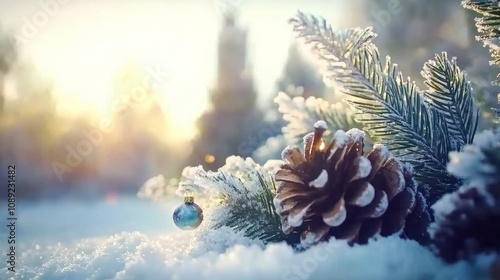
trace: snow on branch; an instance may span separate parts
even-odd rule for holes
[[[201,166],[185,168],[182,173],[182,177],[179,181],[176,194],[182,196],[187,192],[193,193],[196,202],[204,211],[204,217],[203,228],[218,229],[227,227],[248,237],[266,242],[287,240],[282,232],[279,218],[275,212],[273,201],[276,190],[275,182],[270,169],[258,165],[250,158],[244,159],[240,157],[232,156],[226,159],[226,165],[220,168],[217,172],[205,171]],[[168,193],[164,191],[165,185],[164,177],[158,176],[147,181],[139,193],[139,197],[148,197],[157,201]]]
[[[465,146],[462,152],[454,152],[450,153],[450,161],[448,165],[448,171],[458,177],[471,181],[480,186],[485,186],[491,184],[500,182],[500,128],[497,128],[496,131],[484,131],[477,135],[472,145]]]
[[[327,101],[320,98],[312,97],[305,99],[302,97],[296,97],[292,98],[281,91],[274,100],[278,105],[278,109],[287,123],[283,129],[283,133],[288,143],[296,144],[302,140],[305,135],[309,132],[317,120],[322,120],[326,122],[329,127],[335,130],[340,129],[347,130],[354,127],[359,127],[351,116],[352,112],[344,104],[340,102],[332,104]]]
[[[299,13],[296,17],[290,20],[298,37],[304,39],[325,65],[324,78],[340,88],[346,99],[357,111],[357,121],[361,122],[374,139],[383,143],[401,160],[414,166],[416,179],[433,187],[430,191],[432,200],[458,187],[459,180],[447,172],[446,167],[449,152],[460,148],[460,143],[451,142],[458,125],[449,130],[446,116],[426,103],[424,95],[409,78],[405,79],[394,63],[387,57],[385,63],[381,60],[378,49],[372,42],[376,35],[371,28],[362,29],[358,28],[336,31],[323,19]],[[461,128],[466,134],[467,143],[472,139],[475,131],[474,123],[477,116],[469,116],[476,111],[469,106],[470,93],[466,88],[462,93],[461,103],[449,105],[470,109],[460,114],[457,121],[469,124]],[[445,76],[450,82],[448,89],[459,88],[462,80],[447,76],[452,73],[445,72]]]

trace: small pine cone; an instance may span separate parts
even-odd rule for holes
[[[345,239],[352,243],[363,244],[376,235],[386,236],[399,233],[408,237],[424,239],[430,219],[424,197],[418,192],[410,171],[406,166],[393,157],[383,145],[376,144],[367,156],[363,156],[363,147],[364,133],[357,129],[352,129],[347,132],[340,130],[334,134],[332,142],[328,145],[324,143],[322,137],[327,128],[325,122],[320,121],[315,124],[315,130],[304,137],[304,155],[297,147],[284,149],[282,156],[284,163],[275,175],[278,185],[277,194],[274,200],[276,211],[281,217],[282,229],[285,234],[299,233],[302,245],[308,247],[332,236],[338,239]],[[405,227],[407,220],[413,232],[406,234]]]
[[[444,260],[451,263],[471,257],[480,252],[500,252],[500,200],[493,197],[488,193],[480,192],[481,189],[474,186],[466,186],[461,188],[457,192],[445,195],[440,201],[433,205],[435,212],[436,222],[431,225],[429,230],[432,240],[432,247],[434,252]],[[495,188],[500,191],[500,185],[496,185]]]
[[[467,183],[451,194],[447,194],[432,206],[434,211],[435,221],[429,228],[431,240],[431,246],[434,252],[444,260],[451,263],[472,257],[476,254],[494,252],[500,253],[500,129],[495,134],[489,130],[475,136],[474,144],[465,146],[461,152],[450,152],[450,161],[448,165],[448,171],[461,179],[465,179]]]

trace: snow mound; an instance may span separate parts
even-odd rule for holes
[[[309,279],[372,280],[429,279],[486,279],[484,272],[491,259],[485,256],[479,258],[475,266],[464,262],[453,265],[445,265],[430,252],[413,241],[403,240],[396,237],[382,238],[363,246],[350,247],[344,242],[335,240],[299,253],[285,244],[272,244],[264,247],[261,243],[250,240],[226,228],[215,231],[211,230],[206,231],[176,232],[162,236],[147,236],[137,232],[123,233],[101,239],[87,239],[71,245],[59,245],[51,247],[36,246],[19,254],[15,279],[97,279],[217,279],[224,280],[235,279],[286,280]],[[2,275],[8,271],[2,269]]]

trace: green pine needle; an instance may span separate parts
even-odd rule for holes
[[[472,143],[476,132],[479,119],[479,112],[474,106],[473,101],[472,88],[470,84],[466,79],[466,74],[460,70],[456,63],[456,58],[452,58],[451,62],[447,57],[447,55],[444,51],[440,56],[436,54],[435,60],[425,63],[422,75],[425,79],[425,84],[430,88],[423,93],[427,100],[428,104],[442,115],[443,115],[446,122],[453,141],[460,147]]]

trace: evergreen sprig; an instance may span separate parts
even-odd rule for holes
[[[452,139],[452,144],[457,151],[459,147],[472,143],[476,132],[479,120],[479,112],[474,106],[472,88],[466,78],[466,74],[460,70],[456,63],[456,58],[448,59],[447,55],[444,51],[441,55],[436,55],[434,60],[426,63],[421,75],[425,78],[425,83],[429,88],[423,92],[426,98],[426,102],[443,116],[447,124],[448,129]]]
[[[261,240],[265,243],[272,242],[278,242],[291,239],[282,232],[280,218],[276,213],[273,201],[276,191],[275,181],[271,173],[250,159],[244,160],[239,157],[231,156],[226,161],[226,165],[215,172],[211,171],[206,171],[201,167],[188,167],[183,173],[183,178],[179,184],[178,195],[188,191],[193,192],[199,201],[207,201],[203,205],[207,211],[206,220],[214,230],[225,226],[242,233],[249,238]]]
[[[444,193],[455,190],[459,184],[459,180],[447,172],[446,167],[449,152],[461,148],[463,142],[452,142],[457,132],[464,132],[467,143],[474,137],[477,116],[468,116],[474,112],[468,87],[459,84],[466,79],[461,72],[457,76],[448,76],[458,73],[443,71],[438,66],[435,70],[431,65],[440,65],[439,62],[428,64],[428,76],[435,80],[445,77],[450,83],[447,96],[453,98],[451,106],[466,107],[467,111],[460,114],[443,115],[437,106],[437,94],[429,88],[429,95],[435,98],[426,102],[426,97],[409,78],[405,79],[394,63],[387,57],[385,63],[381,60],[378,49],[372,42],[376,35],[371,28],[362,29],[358,28],[336,31],[325,20],[300,13],[290,20],[298,37],[304,39],[306,44],[310,45],[321,61],[325,63],[325,78],[333,82],[346,97],[347,101],[358,111],[357,121],[365,124],[365,128],[374,139],[383,143],[403,161],[412,164],[415,170],[415,178],[422,183],[430,185],[431,204]],[[444,65],[454,65],[453,61],[445,60]],[[455,124],[450,130],[448,123]],[[454,88],[464,88],[457,92]],[[457,120],[452,123],[450,117]]]
[[[345,104],[341,102],[335,103],[331,103],[323,99],[312,96],[306,99],[300,96],[293,98],[281,91],[274,100],[278,105],[278,110],[281,114],[286,124],[283,128],[283,133],[288,141],[297,145],[301,145],[304,136],[309,133],[311,128],[317,120],[324,120],[330,128],[335,130],[340,129],[347,130],[354,127],[361,128],[359,124],[355,122],[352,112],[344,108]]]

